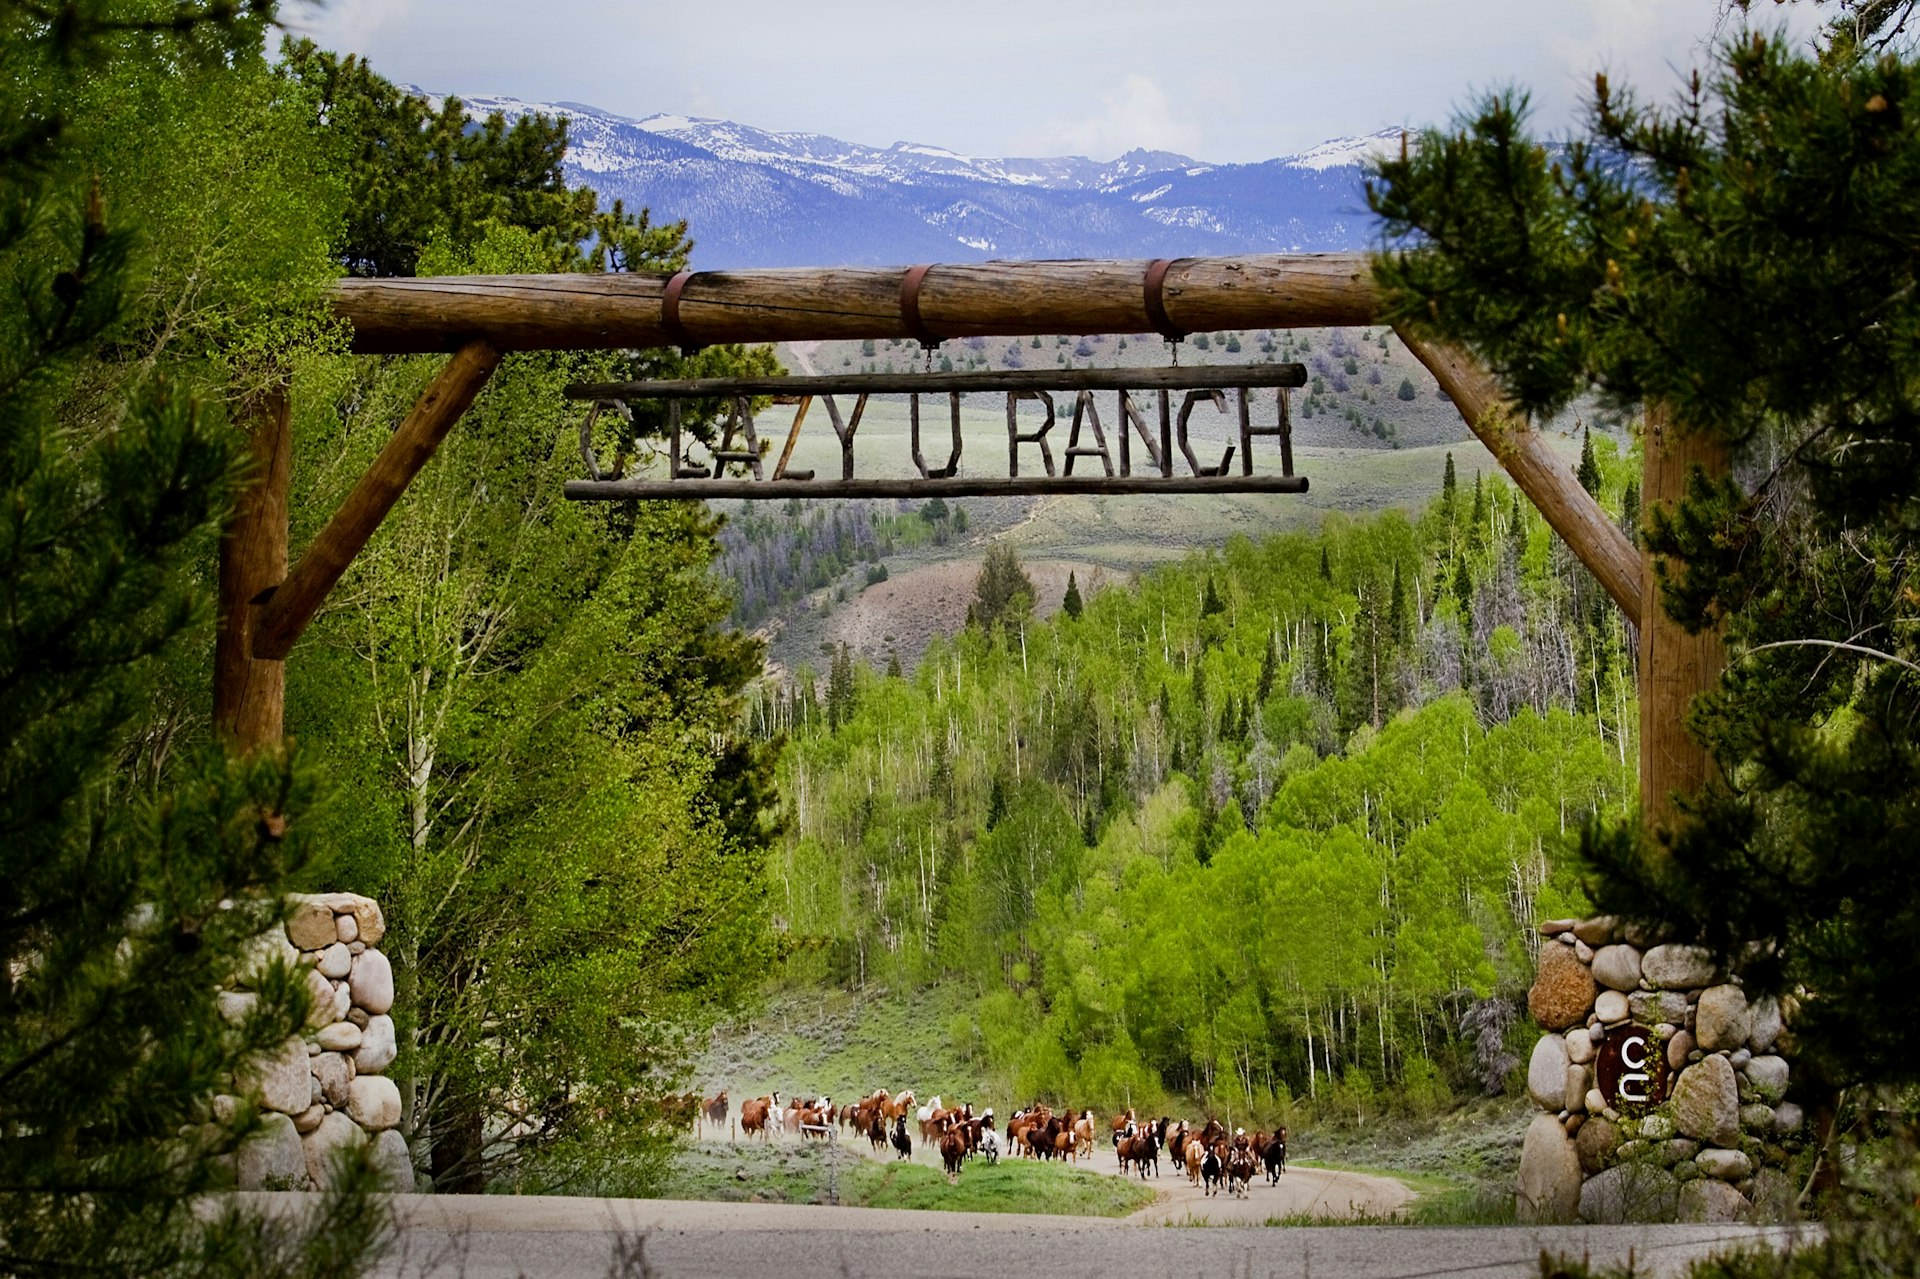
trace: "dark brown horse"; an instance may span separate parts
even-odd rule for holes
[[[1262,1158],[1270,1184],[1277,1184],[1280,1178],[1285,1172],[1287,1145],[1287,1130],[1284,1126],[1277,1129],[1267,1142],[1261,1153]]]
[[[1149,1125],[1131,1136],[1121,1138],[1116,1148],[1122,1172],[1131,1163],[1141,1178],[1145,1179],[1150,1164],[1157,1178],[1160,1143],[1154,1127]]]

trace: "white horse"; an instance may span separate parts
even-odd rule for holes
[[[988,1165],[992,1166],[996,1164],[1000,1154],[1000,1141],[989,1120],[982,1126],[978,1149],[984,1156]]]

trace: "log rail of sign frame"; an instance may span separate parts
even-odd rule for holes
[[[1367,326],[1381,322],[1379,300],[1365,254],[1271,254],[1147,261],[994,262],[902,268],[801,268],[686,273],[669,278],[633,275],[488,276],[339,281],[332,294],[332,309],[354,332],[350,350],[365,354],[453,353],[343,505],[297,559],[288,556],[289,416],[285,388],[251,398],[249,409],[255,480],[240,496],[222,538],[214,706],[216,722],[243,752],[281,738],[284,688],[281,664],[345,569],[480,391],[505,353],[524,350],[613,349],[873,337],[921,340],[1062,333],[1182,335],[1222,329]],[[1640,624],[1647,572],[1638,549],[1584,490],[1549,443],[1501,402],[1495,382],[1464,353],[1402,329],[1399,337],[1438,380],[1467,423],[1632,622]]]
[[[871,374],[580,384],[567,387],[567,397],[592,403],[581,431],[581,452],[590,478],[565,485],[568,499],[589,501],[727,498],[777,500],[800,496],[913,498],[992,495],[1191,493],[1303,493],[1308,479],[1295,473],[1287,391],[1306,384],[1305,367],[1287,363],[1201,367]],[[592,446],[592,426],[609,407],[628,420],[635,400],[664,401],[667,410],[665,478],[602,474]],[[880,479],[855,476],[855,444],[871,395],[905,395],[909,403],[909,456],[918,477]],[[1004,404],[1007,446],[1005,476],[963,471],[962,398],[983,393]],[[790,467],[793,452],[816,400],[822,405],[840,452],[840,477],[829,481]],[[729,406],[706,462],[692,460],[681,427],[681,404],[699,399]],[[1217,461],[1199,459],[1189,426],[1201,405],[1223,416],[1235,441]],[[794,406],[784,445],[773,463],[755,425],[755,399]],[[933,414],[947,418],[948,454],[938,466],[929,462],[922,441],[923,399],[946,400]],[[1254,442],[1273,438],[1280,473],[1254,471]],[[753,478],[725,478],[728,468],[751,470]],[[638,440],[622,439],[623,450],[638,450]],[[1056,466],[1054,447],[1063,445],[1062,466]],[[843,414],[839,397],[852,398],[851,409]],[[1047,439],[1059,427],[1065,438]]]

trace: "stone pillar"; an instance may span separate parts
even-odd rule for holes
[[[1516,1205],[1524,1221],[1581,1219],[1591,1223],[1674,1220],[1718,1222],[1777,1218],[1790,1206],[1794,1190],[1781,1168],[1804,1141],[1804,1114],[1788,1095],[1792,1036],[1774,999],[1749,1000],[1738,975],[1722,972],[1702,948],[1631,935],[1610,918],[1545,922],[1539,976],[1529,996],[1530,1013],[1547,1032],[1535,1046],[1528,1069],[1528,1093],[1539,1110],[1522,1150]],[[1625,1100],[1628,1087],[1603,1077],[1618,1068],[1622,1044],[1633,1044],[1634,1089],[1665,1087],[1665,1098],[1640,1105]]]
[[[306,1029],[236,1082],[234,1092],[214,1098],[216,1114],[226,1117],[245,1104],[266,1111],[264,1131],[240,1149],[236,1168],[238,1189],[318,1189],[329,1179],[337,1151],[371,1145],[392,1190],[411,1191],[416,1187],[411,1154],[400,1130],[401,1100],[397,1086],[385,1073],[396,1058],[397,1042],[392,1015],[394,984],[390,962],[378,948],[387,927],[380,906],[372,899],[349,893],[292,896],[285,928],[260,939],[262,960],[278,955],[304,973],[313,1003]],[[256,998],[244,974],[217,996],[223,1014],[236,1021],[244,1019]]]

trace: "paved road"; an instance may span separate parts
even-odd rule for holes
[[[1786,1245],[1786,1230],[1700,1226],[1448,1228],[1364,1227],[1174,1229],[1097,1219],[801,1206],[487,1196],[421,1196],[402,1199],[401,1249],[380,1273],[398,1279],[462,1273],[474,1279],[596,1279],[607,1274],[665,1279],[864,1279],[946,1279],[953,1276],[1177,1276],[1190,1279],[1536,1279],[1543,1247],[1623,1263],[1631,1251],[1643,1276],[1668,1276],[1719,1247],[1763,1241]],[[617,1244],[640,1239],[646,1266],[609,1268]]]

